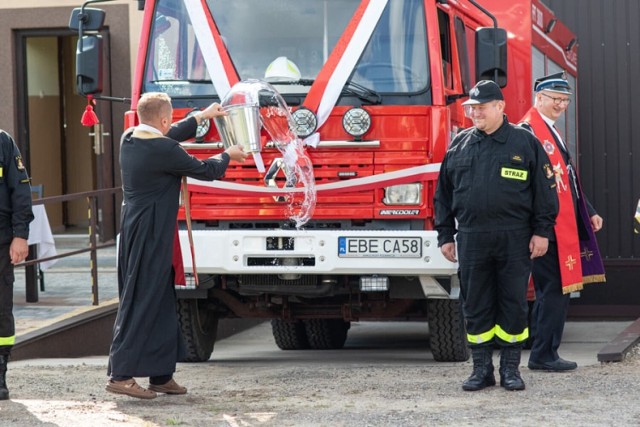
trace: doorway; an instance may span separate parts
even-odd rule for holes
[[[100,104],[94,107],[101,122],[101,132],[81,125],[81,118],[87,104],[86,99],[77,93],[75,81],[75,55],[78,36],[73,31],[40,29],[18,31],[16,39],[16,53],[18,105],[18,128],[21,132],[23,156],[34,185],[43,185],[44,197],[86,192],[113,187],[114,160],[111,139],[111,107],[107,104]],[[90,222],[86,197],[76,200],[47,204],[46,209],[53,233],[87,233]],[[115,227],[114,203],[112,197],[98,198],[98,233],[102,241],[113,238]],[[108,61],[105,61],[105,85],[109,84]],[[109,52],[108,33],[103,36],[105,43],[105,52]]]

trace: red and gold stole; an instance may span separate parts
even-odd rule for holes
[[[559,202],[559,211],[554,228],[556,236],[563,294],[581,290],[583,286],[582,268],[580,254],[580,245],[577,227],[575,209],[571,192],[571,184],[567,168],[559,148],[556,143],[551,131],[540,114],[535,108],[531,108],[521,120],[530,125],[534,133],[539,140],[548,156],[555,176],[556,186]]]

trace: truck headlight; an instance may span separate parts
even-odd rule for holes
[[[407,184],[391,186],[384,189],[385,195],[382,202],[387,205],[420,205],[422,202],[422,189],[423,187],[421,183],[413,183],[411,184]]]
[[[198,126],[196,131],[195,138],[197,142],[201,142],[206,134],[207,134],[210,128],[210,124],[211,124],[209,119],[205,119],[201,121],[202,122]],[[189,117],[194,115],[200,113],[200,110],[196,109],[195,109],[191,111],[184,117]]]
[[[363,136],[371,128],[371,116],[367,111],[359,107],[355,107],[348,110],[343,117],[342,123],[345,131],[350,135],[357,138]]]
[[[292,113],[292,117],[294,124],[294,131],[298,137],[305,138],[311,135],[316,129],[317,123],[317,119],[314,113],[310,110],[306,108],[302,107]]]

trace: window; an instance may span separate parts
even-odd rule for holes
[[[458,51],[458,58],[460,66],[462,87],[463,93],[468,93],[472,86],[471,82],[470,67],[470,59],[467,47],[467,38],[464,24],[459,17],[454,17],[454,25],[456,40]]]
[[[444,83],[446,88],[453,89],[453,73],[452,60],[451,43],[449,23],[449,16],[442,10],[438,9],[438,18],[439,26],[440,42],[442,57],[442,63]]]

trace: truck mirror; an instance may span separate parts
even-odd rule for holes
[[[75,31],[79,31],[81,25],[83,31],[96,31],[101,29],[104,23],[105,17],[105,13],[102,9],[90,8],[76,8],[72,11],[69,23],[69,28]]]
[[[103,67],[102,61],[103,55],[103,41],[101,35],[86,35],[78,40],[76,54],[76,82],[78,92],[83,95],[101,93],[103,86],[103,77],[102,73]]]
[[[476,81],[485,80],[493,80],[501,87],[505,87],[507,83],[507,31],[501,28],[488,27],[480,28],[476,31]]]

